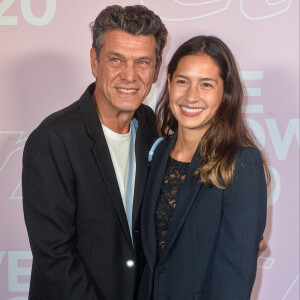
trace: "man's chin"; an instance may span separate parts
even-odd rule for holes
[[[133,113],[139,108],[142,103],[143,102],[136,102],[135,104],[131,103],[125,104],[125,103],[121,106],[119,108],[120,111],[126,113]]]

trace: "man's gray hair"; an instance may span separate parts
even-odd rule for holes
[[[107,7],[99,13],[95,21],[90,24],[90,29],[91,27],[93,41],[92,46],[96,49],[97,59],[99,62],[100,50],[104,42],[106,32],[110,30],[120,30],[133,35],[153,35],[155,39],[156,65],[160,64],[162,57],[162,53],[167,40],[167,30],[165,26],[158,15],[144,6],[138,5],[122,7],[118,5],[113,5]]]

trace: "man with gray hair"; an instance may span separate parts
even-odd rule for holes
[[[33,256],[33,260],[29,299],[54,300],[131,300],[135,298],[138,282],[144,265],[140,234],[140,208],[148,169],[147,158],[152,139],[156,134],[154,115],[150,108],[142,104],[157,77],[167,36],[167,30],[158,16],[145,7],[136,5],[123,8],[119,6],[109,6],[100,13],[91,27],[93,38],[93,44],[90,53],[92,74],[96,78],[96,82],[90,85],[78,101],[46,118],[29,137],[24,150],[22,179],[24,214]]]

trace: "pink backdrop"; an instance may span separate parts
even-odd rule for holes
[[[31,262],[31,254],[23,218],[22,205],[22,193],[20,185],[22,153],[25,141],[31,131],[50,113],[66,106],[77,99],[93,79],[90,71],[89,52],[91,41],[88,25],[104,7],[111,4],[130,5],[143,3],[162,17],[169,31],[170,35],[159,80],[146,101],[152,108],[165,79],[165,67],[171,55],[180,43],[195,35],[206,34],[219,36],[226,42],[236,56],[249,98],[245,111],[250,125],[269,158],[273,179],[269,197],[268,218],[265,236],[269,248],[258,261],[258,271],[252,300],[299,300],[299,86],[299,1],[293,0],[154,0],[127,1],[92,0],[88,1],[70,0],[1,0],[0,8],[0,150],[0,300],[27,300]]]

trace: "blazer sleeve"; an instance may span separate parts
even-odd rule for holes
[[[259,151],[249,147],[240,149],[236,160],[234,178],[233,182],[230,188],[224,191],[222,220],[218,238],[213,274],[212,286],[209,299],[214,300],[222,300],[226,299],[235,300],[249,300],[255,279],[256,273],[259,244],[262,238],[266,222],[267,193],[264,170],[262,160]]]
[[[33,266],[35,277],[31,281],[31,289],[35,289],[34,294],[38,294],[41,299],[80,300],[78,299],[97,300],[96,291],[86,272],[85,268],[74,246],[75,230],[76,196],[75,178],[67,151],[61,138],[56,132],[49,128],[42,127],[34,131],[30,136],[24,148],[22,182],[24,215],[33,256]]]

